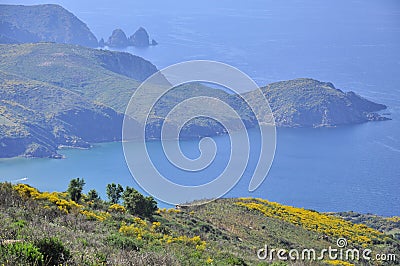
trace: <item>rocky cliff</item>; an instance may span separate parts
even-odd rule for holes
[[[96,38],[84,22],[80,20],[74,15],[59,5],[49,4],[43,5],[34,5],[30,6],[18,5],[0,5],[0,34],[10,39],[15,43],[38,42],[36,41],[76,44],[89,47],[97,47],[98,43]]]

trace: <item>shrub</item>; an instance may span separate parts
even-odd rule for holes
[[[268,217],[282,220],[304,228],[308,230],[335,237],[343,237],[352,243],[356,243],[365,245],[382,243],[383,233],[368,227],[362,224],[354,224],[339,217],[295,207],[287,206],[261,199],[239,198],[239,201],[235,203],[250,210],[258,211]]]
[[[109,211],[119,212],[124,213],[126,212],[126,208],[125,207],[118,204],[113,204],[109,207]]]
[[[137,215],[141,217],[152,218],[153,214],[157,211],[157,204],[153,197],[146,197],[141,194],[136,190],[135,189],[128,186],[127,186],[122,196],[127,211],[133,215]]]
[[[84,179],[77,178],[71,180],[67,191],[72,201],[79,202],[82,196],[82,191],[85,184],[85,183]]]
[[[57,238],[50,237],[50,238],[46,237],[37,241],[36,245],[40,251],[44,258],[45,265],[58,265],[63,263],[67,261],[71,256],[69,249],[65,247],[61,241]]]
[[[95,189],[91,189],[88,193],[87,196],[87,200],[90,201],[95,201],[100,200],[100,197],[98,193]]]
[[[128,236],[124,236],[120,234],[111,234],[107,239],[105,244],[110,245],[119,249],[126,250],[131,250],[138,251],[142,248],[143,244],[143,241],[138,240],[137,238],[133,238]]]
[[[95,212],[87,210],[81,210],[80,213],[84,215],[90,220],[95,220],[104,221],[111,216],[108,212],[101,211],[99,212]]]
[[[117,204],[119,201],[121,197],[121,193],[123,192],[123,189],[121,185],[119,184],[117,185],[114,183],[110,184],[109,183],[106,187],[106,193],[109,200],[112,204]]]
[[[10,183],[0,183],[0,207],[5,207],[5,208],[13,206],[18,206],[22,203],[22,199],[20,193],[19,193],[13,189],[13,185]]]
[[[226,259],[226,263],[229,265],[241,266],[245,266],[247,265],[245,261],[241,258],[235,257],[230,256],[232,257],[230,257]]]
[[[23,242],[17,242],[15,243],[0,245],[0,263],[4,263],[20,265],[39,265],[44,262],[42,253],[40,252],[38,248],[31,243]]]

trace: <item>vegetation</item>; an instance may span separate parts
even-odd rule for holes
[[[2,32],[2,34],[9,38],[14,43],[34,42],[41,41],[65,43],[77,44],[90,47],[97,47],[97,39],[86,25],[75,16],[59,5],[48,4],[46,5],[35,5],[31,6],[13,5],[0,5],[0,20],[7,23],[11,24],[13,30],[9,32]]]
[[[141,217],[150,218],[150,220],[152,216],[157,209],[157,204],[153,198],[149,196],[150,197],[146,197],[141,194],[136,190],[135,189],[128,186],[127,186],[123,193],[122,198],[123,198],[124,204],[128,212],[134,215],[137,215]]]
[[[29,265],[40,265],[44,263],[44,256],[40,251],[38,247],[37,247],[31,243],[19,242],[15,242],[10,244],[0,246],[0,254],[2,258],[0,260],[7,259],[6,261],[7,263],[11,262],[15,265],[19,264],[20,265],[28,264]]]
[[[0,151],[0,157],[11,157],[21,155],[31,157],[59,157],[56,150],[61,146],[88,148],[92,142],[114,141],[121,139],[122,115],[133,92],[139,83],[157,71],[156,67],[144,59],[125,53],[93,49],[72,45],[49,43],[37,43],[17,45],[0,45],[0,140],[3,147]],[[387,107],[369,101],[351,92],[345,93],[335,88],[332,84],[309,79],[298,79],[289,81],[273,83],[261,89],[271,105],[277,126],[296,127],[309,127],[332,126],[365,122],[371,120],[381,120],[385,119],[373,112]],[[147,125],[146,137],[152,139],[160,137],[160,127],[166,115],[177,104],[186,99],[198,96],[209,96],[228,103],[236,110],[247,127],[256,126],[254,115],[240,96],[196,83],[180,86],[168,92],[154,107]],[[225,129],[214,120],[202,117],[190,121],[183,127],[181,138],[191,138],[225,133]],[[148,115],[143,112],[143,106],[149,103],[150,99],[146,94],[138,105],[133,107],[129,116],[134,120],[140,121]],[[221,115],[221,122],[237,129],[238,119],[216,106],[212,107]],[[200,105],[185,110],[190,115],[198,116]],[[253,91],[245,96],[256,97]],[[264,104],[254,108],[265,108]]]
[[[394,235],[396,239],[400,240],[400,217],[394,216],[396,217],[383,217],[371,214],[363,214],[352,212],[341,212],[332,214],[344,219],[350,222],[357,224],[364,224],[370,227],[379,231]]]
[[[312,127],[335,126],[349,124],[355,124],[373,120],[383,120],[388,119],[373,113],[380,110],[387,109],[385,105],[375,103],[359,96],[353,92],[344,92],[338,89],[330,82],[321,82],[316,80],[305,78],[278,82],[273,83],[261,88],[264,94],[270,103],[276,125],[283,127]],[[251,91],[249,97],[257,97]]]
[[[327,214],[286,206],[260,199],[220,199],[201,206],[189,206],[182,209],[158,209],[144,216],[143,210],[132,203],[153,201],[131,188],[125,188],[123,205],[106,202],[100,199],[96,208],[88,195],[83,194],[79,204],[72,200],[67,192],[41,192],[31,186],[20,184],[0,183],[0,265],[171,265],[290,265],[294,263],[298,265],[374,265],[373,262],[363,261],[358,262],[337,260],[284,262],[258,260],[256,252],[266,244],[272,248],[294,249],[313,248],[318,251],[329,246],[335,247],[338,236],[348,238],[350,248],[369,248],[373,250],[373,254],[382,253],[396,254],[398,259],[400,243],[393,235],[347,221],[336,214]],[[395,265],[396,262],[383,261],[380,265]],[[379,217],[379,219],[396,219]]]
[[[121,197],[122,192],[124,191],[122,186],[120,184],[116,185],[115,183],[111,183],[106,186],[106,193],[108,198],[111,203],[116,204],[118,203]]]
[[[39,240],[35,243],[35,245],[38,249],[38,251],[42,254],[43,258],[43,264],[46,265],[58,265],[63,264],[63,263],[68,261],[71,257],[71,256],[70,252],[58,238],[48,237],[46,237]]]
[[[72,201],[77,202],[79,202],[82,196],[83,186],[84,188],[85,183],[84,179],[76,178],[77,179],[72,179],[69,184],[68,190],[67,191]]]
[[[68,146],[84,148],[90,147],[89,143],[120,140],[123,116],[120,112],[123,112],[127,101],[131,95],[132,89],[138,86],[138,80],[142,80],[156,71],[155,66],[141,58],[129,54],[91,49],[78,46],[49,43],[40,43],[36,44],[12,45],[0,45],[0,139],[3,147],[0,151],[0,157],[11,157],[21,155],[29,157],[59,157],[56,150],[61,146]]]
[[[353,244],[358,245],[368,246],[368,244],[379,244],[384,243],[389,240],[384,234],[376,230],[369,228],[363,224],[355,224],[345,221],[341,218],[330,215],[324,214],[309,210],[287,206],[261,199],[245,198],[240,198],[236,205],[243,206],[251,210],[256,210],[269,217],[280,219],[282,220],[304,228],[308,230],[315,231],[325,235],[337,238],[344,237]]]
[[[98,193],[95,189],[92,189],[88,192],[87,196],[87,200],[89,201],[93,201],[93,202],[101,200],[100,199],[100,197]]]

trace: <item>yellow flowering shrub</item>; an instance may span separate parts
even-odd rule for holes
[[[161,226],[161,222],[155,222],[148,224],[143,220],[135,216],[133,223],[129,225],[123,222],[120,227],[119,232],[127,236],[135,237],[140,240],[144,239],[147,240],[155,241],[159,243],[165,243],[169,244],[174,243],[182,243],[186,245],[191,246],[195,248],[200,251],[203,251],[206,247],[206,242],[202,240],[199,236],[189,237],[184,235],[180,236],[175,236],[159,233],[155,229]]]
[[[25,184],[18,184],[13,187],[22,197],[37,200],[43,200],[48,201],[56,205],[59,210],[68,213],[74,210],[78,210],[84,207],[71,200],[65,200],[65,193],[54,192],[48,193],[50,192],[39,192],[37,189]]]
[[[163,209],[157,209],[156,212],[157,214],[166,213],[166,208],[161,208]]]
[[[37,189],[34,188],[24,184],[18,184],[13,187],[22,197],[27,198],[34,198],[38,196],[40,194]]]
[[[110,217],[111,215],[109,213],[105,212],[96,212],[98,213],[91,211],[85,210],[81,210],[80,213],[87,217],[90,220],[96,220],[103,221]]]
[[[325,260],[324,263],[326,264],[333,265],[348,266],[354,266],[354,264],[344,261],[338,260]]]
[[[126,208],[124,206],[117,204],[112,204],[109,208],[110,211],[125,213],[126,212]]]
[[[190,237],[184,235],[182,236],[175,237],[168,235],[164,235],[163,238],[164,242],[168,243],[166,244],[175,243],[182,243],[191,246],[195,247],[198,250],[203,251],[206,247],[206,241],[200,240],[202,239],[198,236]]]
[[[124,221],[121,225],[119,232],[123,234],[128,236],[135,237],[139,240],[143,240],[143,237],[148,238],[151,236],[151,232],[145,227],[147,227],[147,223],[139,218],[135,218],[135,222],[134,223],[130,225],[126,225]]]
[[[240,201],[236,202],[237,205],[245,207],[251,210],[256,210],[268,217],[275,218],[303,227],[303,228],[339,238],[340,237],[344,237],[350,242],[362,244],[372,244],[373,240],[381,239],[384,235],[378,231],[361,224],[354,224],[341,218],[335,216],[295,207],[287,206],[261,199],[247,198],[239,198]]]
[[[101,212],[103,211],[96,212],[88,210],[84,210],[84,206],[77,203],[69,199],[66,199],[69,193],[63,192],[39,192],[37,189],[25,184],[19,184],[14,186],[14,189],[23,197],[38,200],[46,201],[55,204],[60,211],[67,213],[75,212],[79,213],[85,216],[89,219],[94,220],[104,221],[111,216],[108,212]],[[115,206],[113,209],[121,210],[121,208],[126,209],[122,206]],[[47,204],[43,208],[51,208]]]
[[[394,217],[389,217],[385,219],[388,221],[395,222],[396,223],[400,222],[400,217],[398,216],[392,216]]]
[[[153,222],[151,228],[152,231],[154,231],[161,226],[161,223],[159,222]]]
[[[167,210],[167,213],[179,213],[182,211],[175,209],[171,208]]]

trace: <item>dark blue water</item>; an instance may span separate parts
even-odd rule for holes
[[[387,215],[400,215],[400,81],[400,1],[258,1],[171,1],[74,1],[0,1],[10,3],[60,3],[88,24],[97,37],[107,38],[114,28],[121,28],[130,35],[140,26],[144,26],[160,45],[143,49],[129,48],[126,51],[142,56],[161,68],[173,63],[194,59],[205,59],[221,61],[237,67],[253,78],[260,85],[275,81],[301,77],[308,77],[331,82],[344,91],[352,90],[372,100],[389,105],[388,112],[393,120],[338,128],[316,129],[279,129],[276,157],[268,177],[261,187],[254,193],[246,192],[251,174],[251,165],[241,181],[227,196],[258,196],[286,204],[324,211],[352,210]],[[21,159],[0,160],[0,180],[13,180],[25,177],[27,182],[45,190],[65,190],[71,177],[85,177],[88,189],[94,187],[104,194],[104,186],[110,182],[119,182],[125,185],[135,185],[124,162],[120,143],[99,144],[91,150],[64,150],[67,160]],[[197,142],[184,144],[196,150]],[[223,158],[219,165],[214,166],[216,172],[223,167]],[[227,140],[221,137],[216,142],[222,144]],[[218,154],[225,155],[223,144]],[[160,151],[154,146],[154,157]],[[187,178],[178,174],[177,179]]]

